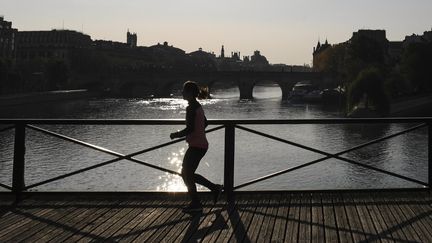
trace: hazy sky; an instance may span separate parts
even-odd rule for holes
[[[206,51],[213,51],[219,55],[222,43],[225,47],[225,53],[229,54],[233,51],[241,51],[241,56],[252,55],[254,50],[259,50],[272,63],[301,64],[310,64],[312,59],[312,50],[319,38],[322,42],[327,38],[331,44],[342,42],[350,38],[353,31],[360,29],[386,29],[388,40],[401,40],[412,33],[421,34],[432,27],[432,0],[314,0],[308,1],[298,0],[182,0],[52,0],[0,0],[0,15],[4,15],[5,19],[13,22],[13,27],[22,30],[49,30],[55,28],[64,28],[82,31],[95,39],[103,39],[125,42],[127,29],[138,34],[138,45],[148,46],[165,41],[188,52],[194,51],[201,47]]]

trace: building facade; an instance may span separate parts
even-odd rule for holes
[[[16,41],[17,29],[12,28],[12,22],[6,21],[5,22],[4,17],[0,16],[0,58],[6,58],[10,59],[15,57]]]
[[[37,58],[58,59],[62,59],[67,60],[70,56],[70,55],[74,50],[87,49],[91,48],[92,42],[90,36],[84,34],[76,31],[68,30],[52,30],[50,31],[19,31],[17,34],[17,43],[16,47],[17,53],[17,58],[21,60],[29,60]]]

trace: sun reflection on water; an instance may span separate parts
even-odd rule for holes
[[[141,105],[147,106],[151,109],[166,110],[183,110],[187,107],[188,103],[187,101],[182,99],[183,98],[160,98],[156,99],[152,99],[148,100],[148,99],[138,101],[137,103]],[[204,99],[198,101],[203,105],[213,104],[218,102],[220,100],[218,99]]]
[[[157,191],[187,191],[187,189],[181,177],[177,175],[174,175],[169,173],[165,173],[164,175],[159,177],[159,180],[161,180],[161,185],[156,188]],[[172,153],[171,157],[168,157],[167,159],[170,165],[174,166],[176,171],[180,173],[182,168],[182,160],[185,152],[185,148],[183,147],[176,153],[177,152]]]

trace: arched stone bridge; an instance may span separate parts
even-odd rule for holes
[[[216,83],[224,85],[237,86],[240,93],[240,99],[253,99],[253,90],[254,86],[261,82],[272,82],[278,84],[282,92],[282,98],[286,99],[295,84],[301,81],[308,81],[318,86],[323,82],[325,78],[323,74],[318,72],[272,72],[250,71],[221,71],[217,72],[203,72],[197,73],[193,72],[189,73],[174,72],[131,74],[121,75],[117,78],[118,82],[114,91],[119,94],[127,96],[138,97],[146,96],[150,93],[156,97],[169,97],[174,88],[179,88],[185,81],[189,80],[197,82],[202,86],[207,86],[210,92]]]

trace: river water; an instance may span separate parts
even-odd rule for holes
[[[4,108],[0,114],[1,118],[19,117],[24,118],[77,118],[100,119],[157,119],[184,118],[187,103],[179,97],[156,99],[96,99]],[[285,190],[419,187],[419,185],[335,159],[329,159],[313,165],[242,188],[242,190]],[[257,86],[254,90],[254,101],[240,101],[237,89],[214,89],[213,99],[201,100],[208,119],[285,119],[308,118],[332,118],[343,117],[336,107],[327,107],[317,104],[296,104],[281,100],[280,88],[268,86]],[[30,189],[41,191],[58,191],[62,190],[75,191],[85,190],[100,191],[136,191],[151,190],[166,191],[182,191],[186,189],[180,177],[124,160],[115,163]],[[26,184],[29,185],[115,158],[109,155],[99,152],[27,129],[26,146]],[[235,154],[235,186],[259,177],[321,158],[321,155],[236,129]],[[245,127],[250,128],[328,152],[335,153],[377,138],[403,130],[416,124],[362,125],[249,125]],[[427,129],[423,128],[341,156],[372,166],[423,181],[427,181]],[[91,125],[41,125],[41,127],[93,144],[113,150],[123,154],[127,154],[170,141],[169,134],[184,127],[182,126],[113,126]],[[199,167],[197,172],[218,183],[223,183],[224,137],[224,130],[219,130],[208,134],[210,148]],[[182,156],[187,148],[185,141],[135,157],[140,160],[180,172]],[[11,185],[13,146],[13,130],[0,133],[0,183]]]

